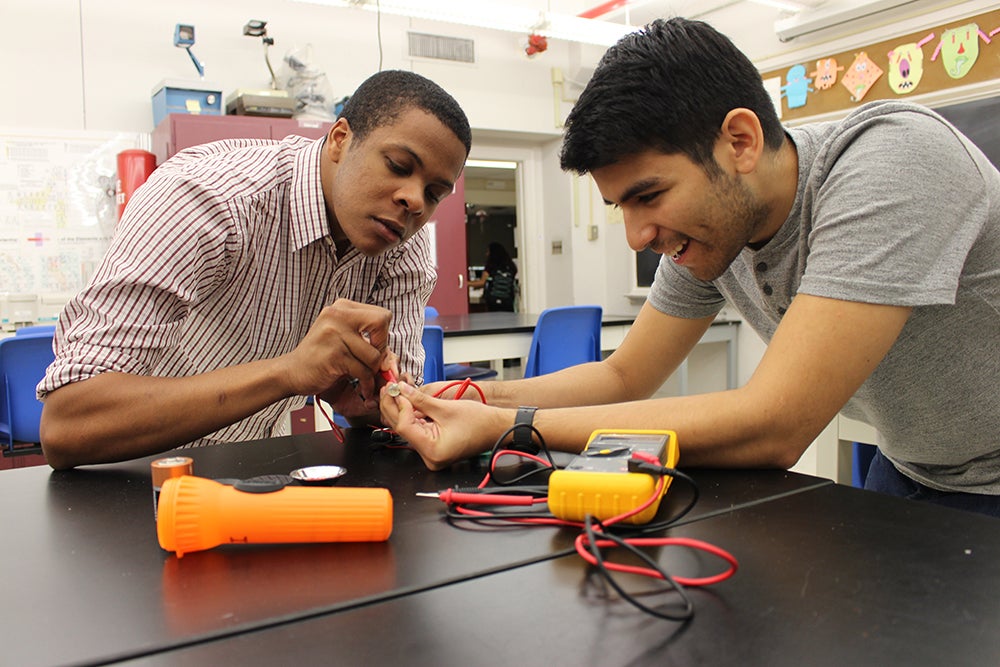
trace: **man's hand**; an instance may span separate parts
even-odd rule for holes
[[[376,410],[378,406],[376,379],[379,370],[396,366],[396,358],[387,349],[392,312],[380,307],[340,299],[323,309],[300,344],[291,352],[284,356],[287,377],[292,395],[319,395],[332,404],[342,414],[356,415]]]
[[[378,404],[376,401],[377,393],[382,387],[387,385],[387,381],[382,373],[389,370],[398,380],[413,383],[413,378],[408,374],[400,374],[397,355],[387,349],[378,373],[375,377],[376,394],[367,397],[361,393],[360,381],[355,382],[353,378],[341,377],[327,390],[318,394],[317,397],[330,404],[334,411],[348,419],[357,418],[363,418],[361,422],[376,422]]]
[[[439,470],[458,460],[470,457],[487,450],[506,427],[513,424],[515,414],[513,410],[490,407],[477,402],[436,399],[418,390],[406,382],[400,384],[401,396],[393,397],[382,391],[381,408],[383,420],[418,452],[427,467],[432,470]]]

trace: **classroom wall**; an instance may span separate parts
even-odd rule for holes
[[[197,72],[183,49],[172,46],[174,26],[179,22],[196,25],[195,55],[206,65],[206,81],[218,83],[226,94],[237,88],[268,87],[269,81],[260,38],[242,36],[242,25],[251,18],[268,20],[267,33],[276,40],[270,55],[276,70],[287,50],[311,44],[317,65],[327,73],[336,95],[348,95],[362,80],[379,68],[376,14],[352,8],[334,8],[300,2],[214,0],[210,2],[188,0],[141,2],[129,0],[40,0],[35,2],[7,3],[3,11],[7,31],[0,43],[0,56],[5,64],[6,89],[18,101],[0,106],[0,126],[125,131],[151,131],[153,126],[149,97],[155,85],[164,78],[197,80]],[[542,58],[531,60],[522,52],[518,35],[385,15],[381,19],[383,68],[412,69],[437,81],[456,96],[477,128],[558,134],[551,110],[550,66],[567,64],[567,45],[554,43]],[[411,59],[405,55],[407,29],[476,39],[477,64],[471,65]]]
[[[219,83],[225,94],[238,87],[263,87],[269,82],[259,39],[242,36],[242,25],[251,18],[268,20],[268,32],[276,41],[271,53],[276,68],[287,50],[311,44],[317,64],[326,72],[337,95],[347,94],[379,67],[375,13],[355,9],[326,7],[291,1],[245,1],[39,0],[5,4],[2,17],[9,28],[0,44],[7,104],[0,105],[0,128],[141,132],[152,130],[150,94],[159,80],[193,78],[197,75],[186,53],[172,44],[174,24],[182,22],[196,25],[195,54],[206,64],[206,79]],[[523,52],[523,37],[503,32],[388,16],[381,17],[382,67],[411,69],[442,83],[464,106],[476,133],[472,156],[522,160],[519,213],[525,225],[525,247],[519,249],[525,273],[526,306],[532,310],[569,303],[600,303],[610,312],[637,312],[640,303],[625,296],[631,289],[631,255],[624,240],[624,225],[606,215],[599,193],[588,178],[576,180],[558,170],[559,126],[580,90],[568,85],[557,91],[551,82],[554,68],[569,76],[596,64],[604,49],[552,41],[548,51],[530,60]],[[885,37],[998,7],[1000,3],[923,1],[842,33],[782,45],[772,33],[773,16],[746,2],[719,18],[707,17],[765,70],[776,68]],[[408,29],[476,39],[477,63],[469,65],[406,58],[405,33]],[[558,1],[552,3],[553,10],[565,11]],[[519,0],[514,4],[531,5],[533,0]],[[562,244],[558,255],[552,244]]]

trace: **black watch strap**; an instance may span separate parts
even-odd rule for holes
[[[514,449],[522,451],[532,452],[538,449],[533,443],[533,430],[532,423],[537,407],[520,406],[517,410],[512,437],[512,444]]]

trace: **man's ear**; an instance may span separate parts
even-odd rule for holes
[[[763,130],[758,117],[753,111],[745,108],[735,108],[727,114],[721,126],[719,138],[716,148],[716,160],[723,166],[729,165],[735,172],[745,174],[755,170],[765,147]]]
[[[345,118],[340,117],[329,130],[324,148],[329,158],[334,162],[339,162],[350,143],[350,140],[353,135],[348,122]]]

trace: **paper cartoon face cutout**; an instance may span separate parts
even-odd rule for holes
[[[844,70],[844,66],[839,66],[836,58],[827,58],[816,61],[816,70],[808,74],[812,79],[817,90],[826,90],[832,88],[837,80],[838,72]]]
[[[945,70],[950,77],[956,79],[962,78],[969,72],[978,58],[980,30],[976,23],[971,23],[961,27],[944,31],[939,46]]]
[[[841,80],[841,84],[848,90],[851,96],[851,101],[858,102],[862,100],[876,81],[880,78],[883,72],[868,56],[866,52],[860,52],[856,57]]]
[[[795,65],[789,69],[786,75],[787,83],[781,89],[785,96],[787,104],[789,109],[801,107],[805,105],[808,92],[812,91],[809,85],[813,80],[806,76],[805,65]]]
[[[898,94],[907,94],[914,91],[921,80],[923,72],[923,55],[922,46],[935,37],[933,32],[919,42],[900,45],[888,53],[889,62],[888,73],[888,82],[891,89]]]

